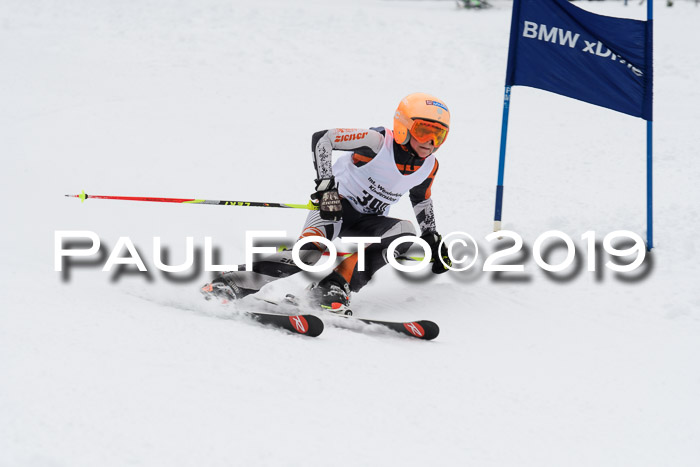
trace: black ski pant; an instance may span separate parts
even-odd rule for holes
[[[411,221],[374,214],[366,214],[356,211],[348,201],[342,199],[343,213],[341,221],[330,221],[321,219],[319,211],[313,211],[309,214],[299,239],[311,236],[322,236],[332,241],[338,237],[380,237],[380,242],[368,245],[364,248],[365,256],[364,270],[360,271],[358,266],[358,254],[354,253],[344,259],[334,270],[332,274],[339,274],[350,286],[351,291],[357,292],[368,283],[373,275],[387,263],[387,248],[395,239],[404,236],[414,236],[416,231]],[[239,266],[239,272],[224,272],[227,281],[232,280],[246,295],[255,293],[266,284],[275,280],[292,275],[302,270],[293,262],[291,250],[285,250],[253,262],[251,271],[242,271],[243,266]],[[324,244],[313,242],[303,246],[300,251],[300,259],[306,264],[313,265],[321,258],[325,248]],[[399,244],[395,251],[396,256],[404,253],[410,248],[410,242]]]

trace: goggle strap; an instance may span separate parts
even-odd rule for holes
[[[410,131],[411,128],[414,122],[413,120],[404,116],[401,112],[397,111],[395,117],[396,119]]]

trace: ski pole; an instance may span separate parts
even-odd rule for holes
[[[395,259],[399,260],[408,261],[414,261],[419,262],[423,261],[425,257],[423,256],[416,256],[400,255],[395,257]],[[339,257],[346,258],[352,255],[354,253],[338,252],[337,254]],[[330,255],[324,252],[322,255],[327,256]]]
[[[290,208],[313,210],[317,210],[320,208],[311,201],[306,204],[269,203],[261,202],[232,201],[220,200],[190,199],[153,197],[141,197],[119,196],[95,195],[88,195],[83,190],[81,194],[73,195],[66,194],[65,197],[71,197],[78,198],[83,202],[87,199],[104,199],[134,201],[159,202],[170,203],[193,204],[223,205],[230,206],[263,207]],[[402,255],[396,259],[414,261],[421,261],[424,257],[414,257]],[[337,254],[343,258],[349,256],[353,253],[348,253],[343,252]],[[279,251],[287,248],[283,246],[278,248]]]
[[[410,261],[414,261],[419,262],[424,260],[425,256],[416,256],[400,255],[395,258],[398,260]],[[337,256],[344,259],[354,254],[350,252],[337,252]],[[277,248],[278,251],[282,251],[291,249],[285,246],[281,246]],[[330,254],[327,250],[322,253],[323,256],[330,256]]]
[[[134,201],[159,202],[169,203],[200,204],[230,206],[261,207],[289,208],[313,210],[319,210],[318,206],[311,201],[306,204],[271,203],[263,202],[234,201],[224,200],[188,199],[174,198],[152,197],[111,196],[99,195],[88,195],[83,191],[79,195],[66,195],[64,196],[78,198],[83,202],[87,199],[104,199]]]

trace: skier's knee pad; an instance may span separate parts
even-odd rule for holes
[[[407,220],[400,220],[393,225],[389,230],[382,235],[382,241],[381,243],[383,248],[382,255],[386,263],[386,260],[387,247],[397,238],[416,235],[416,231],[413,225],[413,223]],[[394,255],[404,254],[411,247],[411,242],[406,241],[400,244],[395,248]]]
[[[407,220],[399,220],[388,230],[382,235],[382,239],[392,241],[396,238],[403,236],[416,236],[416,231],[413,223]]]

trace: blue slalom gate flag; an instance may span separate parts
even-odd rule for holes
[[[506,86],[521,85],[545,90],[652,121],[653,68],[652,61],[652,21],[642,21],[597,15],[578,8],[566,0],[514,0],[506,80]]]

